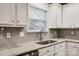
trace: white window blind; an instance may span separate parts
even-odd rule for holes
[[[36,7],[29,6],[29,12],[28,10],[29,14],[28,12],[29,16],[28,20],[29,18],[29,22],[28,31],[31,32],[38,32],[42,30],[42,29],[45,30],[46,30],[46,13],[48,13],[44,10],[40,9]]]

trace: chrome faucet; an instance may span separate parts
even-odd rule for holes
[[[43,37],[43,35],[42,34],[44,30],[42,28],[41,31],[39,33],[39,40],[42,41]]]

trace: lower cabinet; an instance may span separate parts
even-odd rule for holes
[[[67,55],[70,56],[79,56],[79,43],[67,42]]]
[[[45,55],[46,56],[55,56],[55,54],[56,53],[52,52]]]
[[[31,52],[18,55],[19,56],[79,56],[79,43],[75,42],[68,41],[70,42],[66,41],[68,42],[61,42],[54,45],[49,46],[36,50]]]
[[[55,56],[65,56],[66,55],[65,46],[65,42],[60,43],[55,45],[55,51],[54,49],[55,52]]]
[[[65,56],[66,55],[65,50],[66,49],[62,47],[60,50],[56,51],[55,52],[55,56]]]
[[[66,55],[65,50],[65,42],[61,43],[58,44],[54,45],[53,45],[49,47],[43,48],[39,50],[39,56],[65,56]]]
[[[69,49],[68,47],[68,54],[67,52],[68,56],[78,56],[77,52],[78,54],[77,49],[77,48],[70,47]]]
[[[49,56],[54,55],[54,46],[48,46],[48,47],[40,49],[39,52],[39,56]]]
[[[55,56],[66,56],[65,52],[62,52],[62,50],[57,52],[56,51]]]
[[[53,45],[49,47],[44,48],[39,50],[39,56],[79,56],[79,43],[71,42],[64,42],[60,43]]]

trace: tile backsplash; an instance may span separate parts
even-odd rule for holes
[[[25,28],[15,28],[17,27],[13,28],[5,27],[2,32],[1,27],[0,30],[0,49],[3,48],[9,48],[16,47],[16,44],[20,43],[24,43],[25,41],[25,43],[33,41],[39,40],[39,33],[31,33],[27,32],[27,29]],[[43,33],[43,38],[46,39],[48,38],[48,34],[47,33]],[[19,33],[21,32],[24,32],[24,37],[20,37]],[[8,38],[6,37],[7,33],[11,33],[11,38]]]
[[[57,29],[55,30],[57,33],[56,38],[70,38],[75,39],[79,39],[79,29]],[[53,31],[52,29],[51,33]]]
[[[31,33],[27,32],[27,28],[18,28],[14,27],[14,28],[5,27],[2,32],[1,27],[0,30],[0,51],[3,47],[3,49],[6,48],[11,48],[16,47],[16,44],[21,43],[25,43],[33,41],[39,40],[39,33],[33,33],[29,32]],[[50,32],[50,38],[72,38],[79,39],[79,29],[51,29]],[[43,33],[43,37],[44,39],[48,39],[49,38],[49,34],[47,33]],[[7,38],[6,35],[7,33],[11,33],[11,38]],[[19,33],[21,32],[24,32],[24,37],[20,37]]]

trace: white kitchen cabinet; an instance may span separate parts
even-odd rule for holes
[[[57,11],[56,6],[55,4],[51,4],[53,5],[49,5],[48,9],[48,13],[47,26],[49,28],[56,28],[56,12],[57,14],[56,9]]]
[[[55,50],[59,50],[64,47],[65,49],[65,42],[61,42],[61,43],[55,45]]]
[[[55,51],[54,49],[55,53],[55,56],[65,56],[66,54],[65,46],[65,42],[60,43],[55,45]]]
[[[68,48],[67,52],[68,50],[67,55],[70,56],[78,56],[78,53],[77,48],[69,47]]]
[[[47,26],[49,28],[58,28],[62,26],[62,5],[58,4],[53,4],[49,5],[48,11],[48,15]]]
[[[14,9],[14,4],[12,3],[0,3],[0,25],[13,25],[15,22],[15,15],[14,12],[15,14]]]
[[[27,4],[23,3],[16,3],[18,4],[14,3],[0,3],[0,26],[13,27],[23,26],[21,27],[26,26],[27,14],[27,7],[28,9]]]
[[[65,42],[61,43],[58,44],[54,45],[53,45],[49,47],[43,48],[39,50],[39,56],[65,56],[66,55],[65,48]]]
[[[72,28],[73,20],[70,18],[74,16],[71,16],[71,12],[72,10],[70,6],[71,5],[66,4],[68,5],[64,5],[63,8],[63,28]]]
[[[57,4],[57,17],[56,21],[57,19],[56,24],[57,28],[62,28],[63,22],[62,24],[63,21],[62,16],[63,6],[59,4]]]
[[[69,42],[67,42],[67,49],[66,47],[67,51],[67,56],[79,56],[79,43]]]
[[[26,21],[28,18],[27,19],[28,11],[28,4],[24,3],[17,3],[16,6],[16,17],[17,23],[16,21],[17,25],[22,26],[26,26],[27,25]]]
[[[39,56],[49,56],[54,55],[54,46],[48,46],[48,47],[40,49],[39,52]]]
[[[60,49],[59,51],[55,52],[55,56],[66,56],[65,49]]]
[[[76,3],[72,4],[69,5],[70,13],[71,17],[70,15],[72,21],[70,21],[74,24],[72,25],[74,28],[79,27],[79,4],[74,4]]]
[[[72,3],[70,4],[64,5],[63,8],[63,27],[68,28],[78,28],[79,26],[79,4]]]
[[[49,5],[48,14],[48,24],[47,22],[48,28],[78,28],[79,26],[79,19],[78,21],[79,17],[79,4],[71,3],[72,4],[68,4],[61,6],[63,5],[57,4],[53,4]]]

